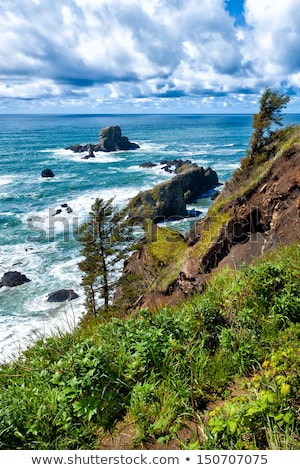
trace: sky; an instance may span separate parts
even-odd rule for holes
[[[0,113],[41,113],[45,114],[78,113],[94,114],[119,113],[251,113],[257,111],[260,96],[266,86],[290,95],[291,99],[286,111],[292,113],[300,113],[300,0],[27,0],[0,0]]]

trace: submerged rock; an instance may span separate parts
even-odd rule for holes
[[[150,162],[145,162],[139,165],[140,167],[145,168],[152,168],[157,166],[158,165],[154,163],[149,161]]]
[[[47,299],[48,302],[63,302],[67,300],[70,300],[68,301],[75,299],[79,297],[80,296],[71,289],[67,290],[68,289],[61,289],[63,290],[58,290],[48,294]]]
[[[13,287],[21,285],[31,281],[26,276],[17,271],[9,271],[3,275],[0,281],[0,288],[5,286],[8,287]]]

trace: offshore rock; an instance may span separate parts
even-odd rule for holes
[[[134,150],[141,147],[135,143],[130,141],[126,136],[122,136],[121,128],[118,126],[109,126],[102,129],[99,134],[99,143],[95,144],[90,143],[85,145],[75,144],[71,146],[66,148],[66,150],[71,150],[75,153],[79,153],[88,152],[84,159],[88,159],[94,157],[94,152],[110,152],[122,150]]]
[[[72,300],[78,298],[79,296],[78,294],[73,291],[75,290],[69,289],[70,290],[64,289],[56,291],[55,291],[49,294],[48,293],[47,301],[50,302],[63,302],[67,300]]]
[[[100,150],[103,151],[108,152],[120,150],[133,150],[139,148],[138,144],[130,142],[128,138],[122,135],[120,126],[110,126],[101,130],[99,136],[100,146]]]
[[[46,178],[49,177],[53,177],[55,176],[52,170],[50,169],[44,169],[41,174],[41,176]]]
[[[3,287],[13,287],[21,285],[31,281],[26,276],[17,271],[9,271],[3,275],[0,281],[0,288]]]

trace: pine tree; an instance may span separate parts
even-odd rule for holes
[[[87,313],[96,316],[100,308],[107,310],[109,306],[112,293],[116,284],[117,280],[115,273],[117,264],[121,262],[125,257],[130,248],[130,231],[125,223],[125,212],[120,212],[112,203],[112,199],[106,201],[97,198],[91,208],[88,219],[80,228],[80,236],[79,240],[82,245],[81,253],[83,260],[79,263],[79,267],[83,273],[82,282],[85,292]]]
[[[252,156],[256,153],[264,146],[271,134],[271,127],[274,125],[282,126],[282,111],[286,106],[290,99],[286,94],[273,91],[267,86],[260,100],[260,108],[259,113],[255,114],[254,113],[252,126],[254,131],[251,137],[250,145]]]

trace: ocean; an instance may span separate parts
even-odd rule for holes
[[[247,148],[252,131],[252,115],[1,115],[0,120],[0,159],[1,163],[0,186],[0,279],[6,271],[19,271],[32,281],[14,288],[4,287],[0,289],[0,362],[12,358],[39,337],[59,330],[69,330],[74,328],[84,311],[84,301],[78,264],[80,257],[80,246],[74,233],[87,216],[95,197],[106,199],[113,197],[116,205],[122,207],[141,190],[147,189],[171,177],[160,165],[153,168],[141,168],[140,164],[150,161],[158,164],[161,160],[188,159],[204,167],[211,167],[218,173],[219,181],[223,184],[237,167]],[[76,143],[98,143],[100,129],[111,125],[120,125],[123,135],[140,145],[140,149],[125,152],[97,153],[95,159],[83,160],[81,155],[65,149]],[[79,298],[62,304],[47,302],[47,294],[59,289],[72,289],[79,294]],[[193,206],[205,214],[212,200],[206,196]],[[284,124],[300,123],[300,115],[285,115]],[[41,178],[41,171],[49,168],[55,173],[55,178]],[[58,208],[62,211],[58,216],[52,217]],[[66,212],[66,203],[73,211]],[[193,222],[190,218],[184,227]]]

